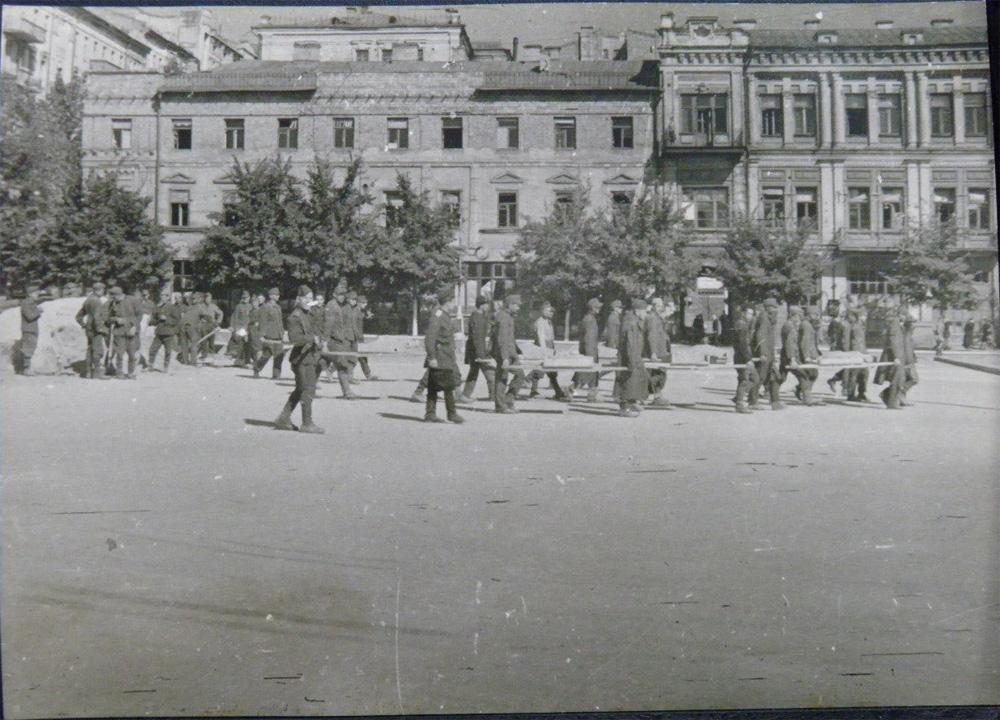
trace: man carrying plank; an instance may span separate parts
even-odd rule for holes
[[[753,357],[751,346],[751,327],[754,317],[754,310],[752,306],[747,305],[742,307],[734,326],[734,363],[737,367],[738,384],[734,401],[737,413],[746,414],[753,413],[747,403],[748,395],[751,399],[751,403],[756,405],[760,387],[760,378],[752,361]]]
[[[780,386],[782,379],[779,369],[776,354],[776,325],[778,314],[778,302],[772,298],[768,298],[763,303],[764,311],[758,317],[753,330],[751,345],[752,354],[757,364],[757,370],[761,384],[767,388],[770,398],[771,410],[782,410],[787,407],[780,400]],[[757,397],[751,397],[749,407],[757,410]]]
[[[647,304],[643,298],[632,298],[630,310],[623,314],[618,345],[618,365],[627,368],[617,373],[613,396],[619,403],[619,415],[623,417],[637,418],[641,410],[639,403],[646,399],[648,391],[648,380],[643,359],[643,334],[642,325],[646,318]]]
[[[492,347],[491,352],[496,365],[494,401],[496,413],[509,414],[518,412],[515,406],[516,395],[524,381],[524,373],[519,369],[510,370],[510,365],[516,365],[519,352],[515,336],[514,317],[521,305],[520,295],[512,294],[506,298],[506,308],[501,305],[497,308],[491,333]]]
[[[643,356],[648,358],[653,362],[662,362],[669,363],[671,358],[670,347],[670,339],[666,329],[665,306],[663,300],[657,297],[652,300],[652,311],[647,310],[646,316],[643,322]],[[648,391],[653,396],[649,406],[656,407],[670,407],[669,401],[662,396],[666,384],[667,372],[665,368],[660,367],[648,370]]]

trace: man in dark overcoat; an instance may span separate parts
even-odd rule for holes
[[[439,291],[437,298],[439,305],[432,316],[425,337],[426,359],[424,365],[428,372],[428,382],[424,422],[440,423],[445,421],[436,415],[437,400],[439,392],[443,393],[448,421],[459,424],[465,421],[456,411],[455,390],[461,382],[461,375],[457,361],[454,337],[455,329],[452,317],[456,309],[453,287]]]
[[[763,303],[763,310],[755,319],[752,336],[752,346],[753,356],[757,361],[757,370],[761,383],[769,392],[771,410],[783,410],[786,406],[780,400],[780,386],[784,378],[780,371],[777,347],[777,335],[778,303],[774,298],[767,298]],[[750,407],[755,409],[757,398],[750,398]]]
[[[466,338],[464,362],[470,366],[468,372],[462,394],[457,401],[462,404],[470,404],[475,401],[472,396],[480,373],[482,373],[487,382],[490,398],[494,395],[495,374],[493,368],[484,365],[479,361],[490,358],[489,347],[490,319],[488,298],[481,295],[476,298],[475,308],[469,317]]]
[[[619,403],[619,415],[626,417],[638,417],[640,410],[640,403],[645,401],[648,393],[648,379],[643,358],[643,324],[646,318],[647,306],[646,300],[642,298],[632,298],[629,310],[623,314],[618,342],[618,365],[628,369],[617,373],[613,396]]]

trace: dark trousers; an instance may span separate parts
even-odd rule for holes
[[[869,371],[865,368],[860,369],[851,369],[846,371],[845,389],[848,401],[866,399],[867,386],[869,381]]]
[[[179,340],[180,347],[178,354],[178,358],[182,363],[189,364],[197,364],[198,360],[198,341],[200,337],[198,334],[198,327],[193,325],[184,325],[181,329],[181,334]]]
[[[543,377],[547,377],[553,390],[555,390],[557,396],[562,396],[563,392],[558,381],[558,372],[548,372],[536,369],[531,372],[530,376],[532,393],[537,393],[538,382]]]
[[[746,404],[749,398],[750,404],[756,404],[759,399],[759,394],[761,383],[759,375],[754,364],[748,364],[747,366],[737,371],[738,380],[735,401],[738,405],[742,404]]]
[[[471,398],[478,380],[480,372],[486,380],[490,397],[493,397],[495,386],[495,372],[493,368],[484,365],[474,360],[470,364],[463,391],[463,396],[467,398]]]
[[[495,386],[493,398],[496,408],[501,408],[505,406],[512,406],[516,397],[517,393],[524,384],[525,378],[523,371],[519,370],[512,371],[499,366],[495,370]]]
[[[906,365],[904,373],[904,379],[901,388],[901,392],[905,398],[905,396],[909,389],[910,389],[919,383],[919,376],[916,369],[913,365]]]
[[[288,399],[278,420],[283,421],[289,420],[294,409],[300,404],[302,409],[302,421],[304,425],[312,424],[312,402],[316,395],[316,390],[319,377],[319,365],[313,361],[308,363],[292,363],[295,382],[295,386]]]
[[[894,409],[900,407],[899,396],[905,382],[906,370],[904,366],[900,364],[895,364],[888,367],[888,372],[887,376],[889,383],[880,395],[887,407]]]
[[[87,377],[103,376],[105,371],[104,365],[105,345],[106,339],[103,334],[89,333],[87,335],[88,344],[87,353],[87,366],[85,372]]]
[[[784,382],[786,375],[774,366],[773,362],[767,359],[755,363],[758,375],[759,385],[750,389],[749,403],[754,406],[759,400],[759,394],[761,387],[765,387],[769,395],[770,402],[772,406],[780,403],[780,386]]]
[[[425,409],[425,417],[429,418],[436,416],[437,401],[439,392],[443,393],[448,419],[456,417],[455,387],[454,383],[457,375],[457,371],[440,370],[428,368],[425,374],[427,378],[427,395]]]
[[[811,369],[797,371],[797,374],[801,399],[805,404],[813,404],[812,391],[813,386],[819,375],[818,370]]]
[[[648,385],[649,393],[655,398],[660,396],[665,388],[667,377],[667,373],[665,369],[650,369],[648,372]]]
[[[137,336],[130,336],[123,333],[113,335],[113,353],[115,360],[115,368],[117,377],[124,377],[126,373],[125,359],[127,355],[128,362],[127,373],[132,376],[135,372],[138,356],[139,345]]]
[[[358,358],[358,364],[360,367],[365,378],[370,378],[372,374],[367,357],[362,356]]]
[[[262,343],[262,350],[259,357],[254,365],[254,370],[259,373],[273,356],[272,377],[275,378],[280,377],[285,351],[281,340],[264,339]]]
[[[22,331],[21,339],[19,345],[20,360],[21,366],[21,371],[30,370],[31,362],[32,357],[36,349],[38,340],[38,332]]]
[[[149,352],[149,366],[152,367],[155,361],[155,357],[162,346],[164,350],[164,370],[168,370],[171,359],[171,355],[174,351],[176,346],[176,335],[154,335]]]

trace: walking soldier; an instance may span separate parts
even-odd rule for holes
[[[232,313],[230,320],[232,351],[235,367],[245,367],[249,360],[249,345],[248,330],[250,319],[250,313],[253,307],[250,300],[250,295],[249,291],[242,291],[240,299]]]
[[[346,284],[340,283],[334,291],[334,297],[326,307],[324,335],[328,340],[327,346],[330,351],[352,351],[356,330],[351,312],[346,303],[347,289]],[[354,358],[347,356],[338,355],[333,357],[332,364],[336,369],[339,382],[345,399],[353,399],[357,397],[351,389],[351,374],[354,364]]]
[[[443,392],[448,421],[458,424],[465,421],[456,411],[455,390],[461,382],[461,375],[457,361],[454,340],[455,329],[452,320],[452,316],[456,309],[453,287],[438,292],[437,299],[440,305],[431,318],[425,337],[426,360],[424,364],[428,372],[428,385],[425,409],[425,422],[439,423],[444,421],[436,415],[437,397],[439,392]]]
[[[490,318],[488,313],[489,299],[481,295],[476,298],[476,307],[470,316],[467,332],[464,361],[469,365],[469,369],[463,391],[458,401],[463,404],[470,404],[474,401],[472,396],[481,371],[486,380],[490,397],[494,395],[495,374],[493,369],[484,365],[480,361],[489,358],[489,346]]]
[[[629,369],[617,373],[613,395],[620,405],[619,414],[624,417],[638,417],[640,410],[640,403],[647,398],[648,380],[642,355],[644,341],[642,328],[646,317],[646,301],[641,298],[632,298],[630,310],[623,315],[617,347],[618,351],[618,364]]]
[[[116,375],[117,379],[135,379],[138,349],[137,336],[139,329],[140,318],[136,315],[136,307],[130,298],[126,297],[121,287],[116,286],[111,289],[111,299],[108,310],[108,323],[113,343],[113,352]],[[127,354],[128,360],[128,369],[127,376],[124,363]]]
[[[262,352],[254,367],[254,377],[258,379],[260,371],[273,356],[272,379],[280,378],[285,351],[283,342],[284,332],[281,309],[278,303],[281,291],[277,288],[272,288],[269,292],[269,301],[260,308],[259,326],[262,338]]]
[[[516,413],[515,401],[518,392],[524,381],[523,371],[519,369],[510,370],[510,365],[517,364],[520,351],[516,344],[514,317],[520,307],[521,299],[519,295],[513,294],[506,297],[506,309],[499,301],[491,331],[491,353],[496,365],[494,397],[495,411],[499,413]]]
[[[180,304],[180,295],[176,293],[171,293],[170,297],[162,302],[155,310],[153,314],[152,322],[155,327],[153,340],[150,348],[148,362],[148,369],[152,370],[158,350],[163,346],[164,352],[164,361],[163,372],[168,373],[172,355],[176,346],[177,336],[180,331],[182,308]]]
[[[591,358],[596,366],[599,362],[599,327],[597,317],[602,304],[598,298],[591,298],[587,304],[587,311],[580,325],[580,336],[578,350],[579,354]],[[597,400],[599,379],[599,374],[595,372],[590,373],[578,372],[573,376],[569,391],[569,398],[572,399],[577,388],[588,387],[588,400],[592,402]]]
[[[752,306],[748,305],[743,307],[734,325],[734,363],[737,367],[738,384],[734,401],[737,413],[746,414],[753,412],[747,402],[749,396],[751,404],[756,405],[760,388],[760,377],[753,362],[753,353],[751,347],[751,329],[755,313]]]
[[[853,352],[862,353],[867,353],[865,318],[859,310],[852,309],[847,313],[849,342],[848,349]],[[848,401],[870,402],[866,395],[869,376],[869,371],[866,367],[847,370],[845,384]]]
[[[757,364],[757,371],[761,385],[767,388],[770,399],[771,410],[783,410],[786,406],[780,400],[780,386],[783,378],[780,372],[776,348],[776,325],[778,314],[778,302],[772,298],[767,298],[763,304],[764,312],[759,314],[753,327],[751,346],[753,357]],[[751,394],[749,407],[754,410],[757,406],[757,397]]]
[[[296,430],[291,421],[291,416],[297,405],[301,402],[302,424],[297,430],[304,433],[321,434],[325,431],[312,422],[312,403],[315,396],[319,373],[319,364],[322,345],[322,339],[313,327],[310,312],[313,301],[311,289],[303,284],[298,290],[296,305],[288,319],[288,335],[292,348],[289,357],[295,380],[295,387],[281,412],[274,422],[274,428],[281,430]]]

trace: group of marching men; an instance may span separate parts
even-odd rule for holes
[[[577,370],[566,390],[560,386],[556,369],[521,358],[515,335],[514,318],[522,304],[517,294],[495,299],[479,297],[468,324],[464,361],[470,366],[461,395],[455,394],[462,382],[455,346],[457,304],[452,287],[437,293],[438,303],[425,336],[425,373],[412,399],[425,402],[425,422],[446,422],[437,415],[438,396],[443,393],[447,422],[462,423],[456,406],[470,403],[479,375],[484,375],[496,413],[517,414],[518,392],[530,380],[530,398],[538,395],[538,382],[547,376],[558,400],[570,401],[585,391],[587,400],[596,401],[601,376],[615,373],[613,396],[623,417],[638,417],[644,405],[670,407],[663,394],[671,361],[672,306],[661,299],[632,298],[627,304],[614,300],[602,333],[598,319],[603,303],[591,298],[580,327],[579,354],[592,362],[589,368]],[[232,313],[230,351],[239,367],[251,367],[256,379],[270,359],[273,379],[278,377],[290,342],[289,362],[295,375],[295,388],[274,427],[322,433],[312,420],[311,405],[321,373],[336,374],[345,399],[353,399],[354,369],[359,363],[368,379],[374,379],[358,344],[363,341],[367,301],[340,283],[329,302],[302,285],[287,323],[283,322],[278,288],[271,289],[268,299],[245,292]],[[88,334],[88,374],[102,378],[109,362],[118,377],[135,377],[137,361],[151,369],[160,348],[165,349],[164,372],[176,347],[181,361],[198,365],[223,317],[209,293],[173,294],[154,308],[142,289],[127,297],[116,285],[105,298],[103,284],[97,283],[76,317]],[[819,308],[790,305],[787,320],[778,327],[778,301],[770,297],[759,305],[743,307],[734,326],[734,365],[737,370],[736,413],[749,413],[759,408],[763,389],[773,410],[785,409],[779,390],[790,374],[796,380],[795,397],[806,406],[823,404],[812,393],[819,374],[821,318]],[[889,308],[881,364],[857,364],[839,371],[827,381],[834,393],[839,382],[848,401],[868,402],[869,366],[877,366],[874,383],[889,383],[879,396],[890,410],[906,405],[906,392],[918,382],[913,343],[913,321],[908,313]],[[832,350],[865,353],[866,318],[862,308],[851,308],[831,321],[828,333]],[[545,302],[534,325],[536,343],[545,358],[556,357],[552,304]],[[145,316],[155,329],[147,359],[140,351],[139,334]],[[616,366],[600,365],[599,343],[617,350]],[[291,422],[291,411],[301,403],[304,423],[297,429]]]

